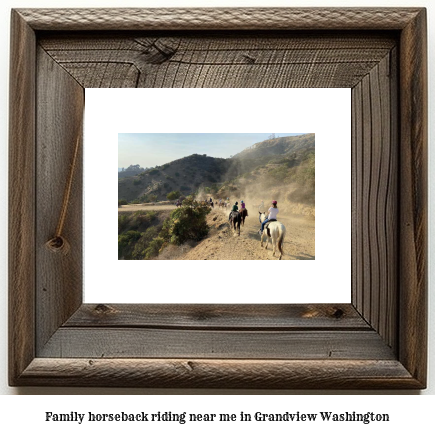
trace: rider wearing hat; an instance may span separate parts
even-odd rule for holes
[[[274,220],[276,221],[277,214],[278,214],[277,202],[278,201],[274,200],[272,202],[272,207],[270,207],[268,211],[269,213],[267,217],[261,224],[261,229],[259,233],[262,234],[266,223],[272,220]]]

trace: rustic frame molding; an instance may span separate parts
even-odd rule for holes
[[[427,76],[426,10],[422,8],[397,8],[219,9],[26,9],[12,10],[10,89],[9,310],[9,381],[12,386],[74,386],[252,388],[287,389],[417,389],[426,387],[427,347]],[[71,247],[67,255],[46,250],[45,244],[56,226],[75,143],[81,134],[85,87],[123,84],[125,76],[141,87],[150,87],[147,79],[152,76],[156,87],[172,87],[158,82],[159,66],[178,53],[168,38],[182,41],[209,36],[234,43],[241,31],[248,40],[254,37],[253,50],[265,41],[270,45],[300,38],[315,40],[313,51],[318,54],[327,49],[335,70],[325,73],[313,59],[304,60],[312,72],[293,75],[307,86],[352,87],[352,208],[352,303],[348,305],[82,305],[81,180],[81,165],[71,189],[71,209],[65,221],[65,235]],[[154,35],[140,55],[133,48],[125,54],[133,69],[104,73],[97,66],[108,65],[112,51],[102,59],[100,42],[110,37],[125,43],[131,35]],[[377,59],[357,60],[349,54],[363,42],[366,49],[388,50]],[[208,72],[215,87],[241,84],[229,73],[223,80]],[[247,54],[219,68],[255,64],[256,58]],[[267,87],[262,74],[243,84]],[[187,69],[182,84],[172,79],[172,85],[193,86]],[[84,60],[70,57],[85,47],[88,51]],[[284,54],[277,62],[291,66]],[[339,64],[353,73],[340,73]]]

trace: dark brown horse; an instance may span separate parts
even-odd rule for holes
[[[246,208],[242,208],[240,212],[241,218],[242,227],[243,225],[244,227],[244,223],[245,219],[248,215],[247,209]]]
[[[237,211],[232,211],[230,214],[229,218],[230,222],[230,226],[232,226],[235,232],[237,229],[239,237],[240,235],[240,228],[242,217],[241,219],[241,214]]]

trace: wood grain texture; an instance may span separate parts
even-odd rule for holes
[[[186,304],[84,304],[65,322],[64,327],[88,327],[93,325],[100,327],[133,327],[167,329],[204,330],[263,330],[267,331],[302,330],[370,330],[371,328],[355,309],[352,305],[315,304],[303,305],[264,305],[260,304],[250,305]]]
[[[382,309],[378,328],[379,332],[394,349],[398,352],[398,335],[397,331],[399,318],[398,307],[398,271],[398,230],[397,216],[400,203],[399,185],[400,169],[400,152],[395,152],[399,139],[399,110],[398,105],[399,95],[398,49],[396,46],[390,53],[389,61],[382,65],[383,71],[381,69],[380,82],[381,86],[387,86],[389,81],[390,93],[386,92],[381,99],[381,120],[383,127],[383,136],[386,143],[382,148],[383,162],[383,179],[384,185],[388,185],[388,194],[383,196],[386,200],[380,205],[385,207],[383,222],[378,216],[378,221],[384,229],[388,243],[388,250],[386,251],[385,264],[389,271],[382,276],[382,282],[386,290],[380,293],[379,303]],[[391,155],[387,164],[386,154]],[[382,314],[387,312],[392,314]],[[390,272],[394,269],[394,273]]]
[[[399,48],[393,49],[390,64],[390,74],[392,78],[391,83],[392,89],[390,103],[390,110],[391,114],[390,119],[390,132],[392,145],[399,146],[399,136],[400,114],[399,102],[400,98],[399,94],[400,90],[399,73]],[[398,323],[400,314],[399,309],[399,292],[397,288],[399,288],[399,272],[394,275],[390,275],[388,282],[389,287],[397,287],[390,293],[385,293],[386,299],[381,300],[385,303],[387,311],[396,312],[396,315],[388,315],[383,320],[385,327],[388,342],[396,342],[395,348],[398,350],[399,333],[398,332]],[[399,257],[400,252],[399,235],[399,223],[397,222],[398,206],[400,206],[400,196],[398,201],[389,201],[386,213],[390,218],[384,222],[386,226],[391,231],[396,232],[396,237],[393,236],[391,249],[394,252],[392,260],[397,262],[400,268]],[[391,167],[398,167],[401,157],[399,151],[398,155],[392,154],[390,170],[390,178],[392,184],[396,183],[399,188],[400,171],[394,172]],[[399,84],[399,91],[393,88]]]
[[[373,330],[352,331],[342,330],[301,330],[280,331],[258,330],[248,331],[235,328],[230,330],[213,330],[141,328],[111,328],[109,332],[106,328],[88,327],[58,329],[39,353],[38,357],[58,358],[62,357],[71,358],[75,357],[84,358],[135,358],[184,358],[243,359],[261,359],[268,360],[279,359],[298,360],[317,359],[326,360],[332,358],[336,359],[381,360],[395,360],[395,355],[379,335]]]
[[[416,19],[409,23],[401,35],[401,49],[400,60],[401,64],[400,85],[401,91],[400,102],[401,116],[400,120],[401,166],[400,187],[401,195],[399,243],[407,248],[401,248],[399,254],[400,272],[399,276],[400,286],[400,319],[399,334],[400,338],[399,359],[407,366],[411,373],[424,382],[426,382],[427,332],[427,184],[427,43],[426,14],[424,9]]]
[[[154,29],[177,30],[225,30],[232,29],[267,30],[312,29],[316,30],[377,29],[399,30],[405,28],[410,21],[416,17],[421,9],[417,8],[242,8],[207,8],[187,9],[183,8],[151,9],[106,9],[18,9],[18,13],[36,30],[51,30],[55,28],[59,30],[100,30],[150,30]]]
[[[426,19],[424,9],[312,9],[106,10],[22,10],[13,13],[11,104],[11,166],[23,182],[11,187],[11,233],[19,243],[11,242],[10,331],[10,384],[139,387],[324,388],[424,388],[426,383],[427,235],[427,126]],[[42,247],[55,228],[74,145],[73,136],[81,129],[84,87],[352,87],[352,305],[250,306],[81,305],[81,184],[75,184],[66,232],[73,245],[70,256],[52,258]],[[17,203],[21,196],[29,202]]]
[[[398,84],[396,73],[391,73],[391,63],[397,64],[395,47],[352,89],[352,115],[354,120],[352,124],[353,157],[352,186],[352,251],[354,274],[352,285],[353,298],[355,307],[374,329],[380,333],[391,347],[397,349],[397,337],[398,317],[394,302],[397,298],[397,276],[398,272],[397,251],[397,239],[398,229],[397,218],[399,197],[398,188],[399,157],[400,151],[397,141],[398,111],[391,106],[391,101],[397,101]]]
[[[348,360],[318,360],[289,361],[273,360],[266,363],[262,360],[147,359],[44,359],[38,358],[33,360],[18,382],[30,385],[123,387],[156,387],[163,388],[176,387],[189,388],[264,389],[353,389],[357,388],[380,389],[386,388],[395,389],[417,389],[421,386],[406,370],[399,362],[387,360]]]
[[[225,36],[210,33],[201,37],[155,34],[145,37],[141,34],[132,34],[128,37],[82,35],[79,39],[72,34],[54,38],[42,37],[39,42],[49,55],[67,71],[84,87],[198,88],[266,88],[353,87],[381,61],[397,43],[396,38],[379,34],[364,36],[350,32],[343,34],[319,33],[283,35],[277,32],[263,35],[226,31]]]
[[[29,27],[14,11],[11,18],[10,91],[9,152],[9,214],[14,217],[9,219],[9,347],[9,375],[10,381],[21,373],[35,356],[35,344],[34,340],[35,326],[35,294],[34,290],[35,268],[35,115],[35,83],[33,79],[35,72],[35,35]]]
[[[37,56],[37,135],[36,142],[38,150],[36,165],[36,261],[38,265],[36,275],[36,283],[37,353],[41,349],[50,337],[72,314],[80,306],[82,299],[82,209],[83,173],[82,152],[79,153],[79,163],[74,171],[71,191],[66,210],[66,220],[62,235],[69,244],[69,252],[65,255],[61,252],[54,253],[46,247],[46,243],[55,235],[63,204],[65,191],[70,172],[77,138],[82,136],[82,122],[84,106],[84,89],[77,82],[49,57],[45,51],[38,47]]]

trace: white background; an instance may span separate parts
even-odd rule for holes
[[[350,302],[351,288],[351,108],[350,89],[87,89],[85,116],[85,235],[85,303],[346,303]],[[178,261],[122,261],[117,260],[118,133],[162,132],[169,133],[263,132],[274,130],[315,133],[316,147],[316,209],[315,260],[273,261]],[[96,178],[93,168],[100,167],[103,157],[105,161]],[[208,277],[218,275],[225,276],[224,281]],[[109,181],[101,188],[101,178]],[[94,243],[96,233],[99,241]]]
[[[213,390],[198,391],[186,390],[141,390],[69,388],[8,388],[7,383],[7,197],[8,70],[9,54],[9,15],[11,7],[98,7],[191,6],[297,6],[301,7],[314,6],[391,6],[424,6],[428,8],[429,39],[429,140],[433,134],[435,123],[433,104],[435,82],[432,77],[434,66],[434,41],[435,6],[433,1],[408,1],[404,0],[386,1],[361,0],[357,2],[325,0],[310,1],[254,0],[227,0],[223,1],[211,0],[165,0],[161,1],[143,0],[72,0],[65,2],[51,0],[31,1],[3,0],[0,5],[1,65],[0,94],[1,98],[0,113],[0,178],[1,182],[0,201],[3,206],[0,210],[0,280],[1,284],[0,301],[1,306],[0,321],[0,393],[7,395],[47,395],[22,397],[0,396],[0,424],[10,431],[30,430],[40,432],[59,432],[59,428],[68,433],[78,430],[76,425],[48,426],[43,422],[43,412],[53,409],[64,412],[77,410],[91,411],[105,408],[109,411],[144,408],[154,408],[158,405],[174,408],[182,403],[188,410],[212,408],[217,411],[232,408],[237,412],[242,406],[248,411],[256,411],[260,408],[282,411],[307,408],[311,411],[322,411],[325,406],[336,411],[345,411],[354,407],[358,411],[392,412],[395,418],[394,424],[386,426],[354,425],[322,425],[323,432],[349,432],[349,428],[367,432],[386,433],[391,429],[395,433],[411,431],[427,432],[428,427],[433,426],[433,415],[435,383],[434,369],[435,351],[433,314],[435,307],[433,292],[434,267],[431,262],[435,239],[432,230],[430,230],[429,271],[429,387],[424,391],[387,392],[387,396],[366,396],[371,395],[385,395],[386,391],[355,391],[353,396],[342,396],[353,392],[316,391],[318,395],[326,394],[332,396],[291,396],[295,394],[303,395],[311,392],[285,391],[281,392],[243,391],[223,391],[232,394],[245,393],[259,395],[255,397],[237,396],[217,396],[201,397],[192,394],[215,394]],[[288,432],[314,429],[308,426],[292,425],[273,428],[269,425],[250,428],[257,433],[272,429],[278,432]],[[110,397],[93,398],[90,394],[112,394],[130,394],[117,400]],[[435,203],[435,197],[432,188],[429,196],[431,228],[434,221],[431,203]],[[178,394],[190,394],[190,396],[176,397],[135,396],[133,395]],[[110,432],[118,432],[126,426],[110,425]],[[432,172],[433,162],[433,145],[430,141],[430,167]],[[230,428],[217,425],[209,428],[221,432]],[[134,432],[145,432],[140,424]],[[69,395],[62,398],[51,396],[57,394]],[[90,426],[89,432],[95,432],[95,427]],[[412,396],[419,394],[432,396],[424,397]],[[78,397],[69,396],[74,394],[85,395]],[[105,430],[109,430],[109,426],[101,425]],[[274,396],[258,396],[270,393]],[[172,430],[176,429],[176,425],[170,425]],[[167,426],[160,427],[167,432]],[[205,430],[202,424],[199,429]],[[396,394],[403,396],[389,396]],[[5,427],[10,422],[11,426]]]

